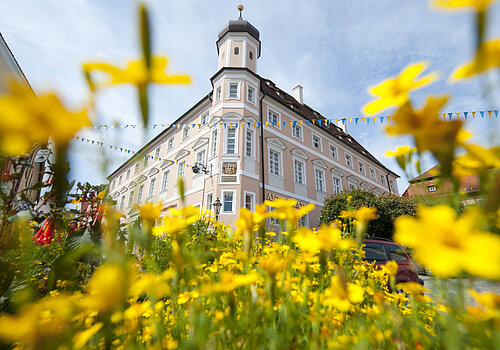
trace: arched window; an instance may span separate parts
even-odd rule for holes
[[[253,52],[251,51],[250,50],[249,55],[250,60],[254,59],[253,58]]]
[[[235,47],[234,50],[234,54],[237,55],[239,54],[239,47]]]

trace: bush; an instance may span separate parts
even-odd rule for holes
[[[394,220],[402,215],[415,216],[418,202],[418,198],[410,198],[400,197],[393,195],[377,195],[369,191],[357,190],[351,190],[336,195],[325,200],[325,204],[321,216],[321,224],[327,224],[339,218],[342,212],[351,209],[358,209],[362,206],[373,207],[377,209],[378,218],[370,222],[367,232],[369,236],[381,237],[391,239],[394,232]],[[346,198],[351,197],[349,202]]]

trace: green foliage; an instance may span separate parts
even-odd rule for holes
[[[396,218],[404,215],[415,216],[417,206],[420,201],[416,198],[408,198],[391,195],[377,195],[369,191],[355,190],[351,190],[336,195],[325,200],[325,204],[321,216],[321,224],[327,224],[340,217],[342,211],[355,210],[362,206],[369,207],[376,207],[378,218],[370,222],[366,233],[370,236],[382,237],[391,239],[394,232],[394,221]],[[347,199],[350,196],[352,197],[349,202]]]

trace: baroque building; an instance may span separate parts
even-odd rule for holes
[[[177,177],[184,178],[186,205],[192,205],[211,210],[214,202],[219,198],[222,203],[219,219],[226,223],[234,224],[240,208],[254,209],[257,203],[278,198],[295,198],[300,206],[310,203],[316,204],[316,209],[301,219],[301,225],[317,227],[325,198],[348,189],[359,188],[381,194],[392,193],[397,195],[396,174],[383,165],[353,138],[341,128],[304,103],[302,86],[296,86],[291,95],[277,87],[275,83],[257,74],[258,59],[261,55],[261,43],[258,30],[246,20],[242,19],[240,11],[239,19],[229,21],[217,37],[218,69],[211,79],[212,90],[165,130],[149,142],[138,152],[108,176],[111,196],[116,200],[117,209],[131,216],[138,215],[133,205],[147,202],[162,203],[164,215],[171,208],[179,207],[181,202],[177,187]],[[272,219],[267,222],[269,230],[279,230],[279,223]]]

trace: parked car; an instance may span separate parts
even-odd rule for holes
[[[362,240],[364,244],[363,249],[365,252],[365,260],[374,261],[376,266],[385,264],[391,260],[395,261],[398,265],[398,271],[396,277],[396,283],[413,281],[422,284],[424,284],[423,280],[419,278],[417,269],[413,262],[403,248],[397,243],[381,238],[375,238],[371,239]]]

